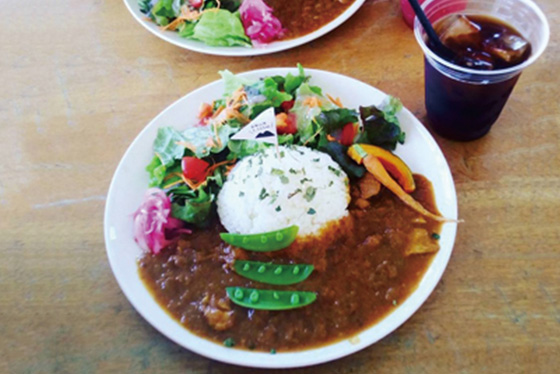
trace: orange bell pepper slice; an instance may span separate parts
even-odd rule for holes
[[[403,160],[389,151],[377,146],[365,144],[356,144],[349,149],[348,153],[351,158],[357,162],[360,163],[365,156],[370,155],[377,157],[384,167],[394,179],[395,178],[402,188],[408,193],[412,193],[416,188],[412,172]]]

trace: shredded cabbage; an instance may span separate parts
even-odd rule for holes
[[[273,14],[273,10],[262,0],[244,0],[239,9],[241,19],[248,37],[253,41],[253,45],[257,46],[261,44],[266,44],[282,36],[284,32],[281,22]]]

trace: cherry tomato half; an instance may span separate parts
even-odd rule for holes
[[[191,157],[187,156],[188,157],[183,157],[182,162],[182,168],[183,174],[187,179],[197,181],[203,181],[207,176],[207,171],[209,166],[209,163],[201,159],[195,157]]]

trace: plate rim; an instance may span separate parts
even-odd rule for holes
[[[200,53],[219,56],[238,57],[258,56],[262,55],[271,54],[295,48],[313,41],[325,35],[340,26],[347,21],[359,10],[366,0],[355,0],[353,4],[337,17],[313,32],[296,38],[282,41],[273,42],[263,47],[252,47],[250,48],[238,46],[226,47],[220,47],[210,46],[198,41],[186,39],[178,39],[173,37],[165,31],[159,30],[157,25],[148,22],[144,19],[139,10],[134,8],[135,4],[135,0],[123,0],[126,7],[136,21],[141,24],[144,28],[157,37],[165,41],[178,47]]]
[[[450,249],[443,255],[441,267],[433,269],[432,262],[420,280],[419,285],[430,272],[434,272],[433,277],[434,281],[425,287],[423,293],[411,308],[403,312],[403,316],[396,321],[393,326],[387,329],[372,341],[351,344],[349,348],[342,349],[326,358],[316,355],[324,348],[331,347],[353,339],[349,337],[335,341],[327,345],[294,352],[280,352],[274,355],[264,352],[255,352],[243,350],[235,350],[256,358],[261,356],[260,362],[241,362],[248,359],[241,360],[227,355],[216,357],[213,351],[206,351],[195,345],[189,346],[162,329],[153,317],[144,312],[133,295],[127,293],[127,287],[117,270],[117,265],[110,249],[110,241],[111,231],[109,225],[110,219],[109,215],[111,207],[117,176],[124,167],[124,161],[140,139],[147,132],[157,123],[159,119],[181,102],[204,91],[221,84],[221,78],[193,90],[176,100],[157,115],[142,129],[130,144],[121,158],[111,180],[106,202],[104,216],[104,236],[106,251],[112,272],[126,298],[143,318],[147,322],[164,336],[185,349],[210,359],[230,364],[247,367],[272,369],[305,367],[325,363],[350,355],[374,344],[396,330],[412,317],[427,300],[441,280],[442,276],[448,265],[455,243],[457,227],[456,223],[445,224],[450,226]],[[454,203],[450,208],[453,214],[450,218],[456,219],[458,212],[458,204],[455,187],[450,168],[441,149],[435,140],[422,124],[407,108],[403,107],[404,111],[411,117],[421,136],[431,142],[444,162],[445,168],[444,172],[449,179],[450,197]],[[236,75],[260,77],[297,72],[297,68],[278,67],[253,70],[240,73]],[[306,73],[312,76],[316,74],[334,75],[345,80],[350,84],[358,83],[386,95],[386,93],[369,84],[339,73],[316,69],[306,68]],[[358,332],[355,336],[359,335],[374,328],[392,315],[409,301],[421,287],[417,287],[405,300],[401,305],[367,328]],[[218,350],[223,348],[219,343],[200,337],[181,325],[183,330],[195,338],[207,341]],[[295,364],[288,359],[292,356],[305,356]],[[160,307],[173,321],[178,323],[165,309]]]

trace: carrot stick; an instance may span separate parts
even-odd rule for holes
[[[457,222],[454,220],[448,219],[439,215],[434,214],[425,209],[423,206],[410,195],[404,191],[400,185],[390,176],[377,157],[368,154],[363,160],[363,164],[370,173],[382,184],[391,191],[408,206],[423,215],[436,221],[443,222]]]

